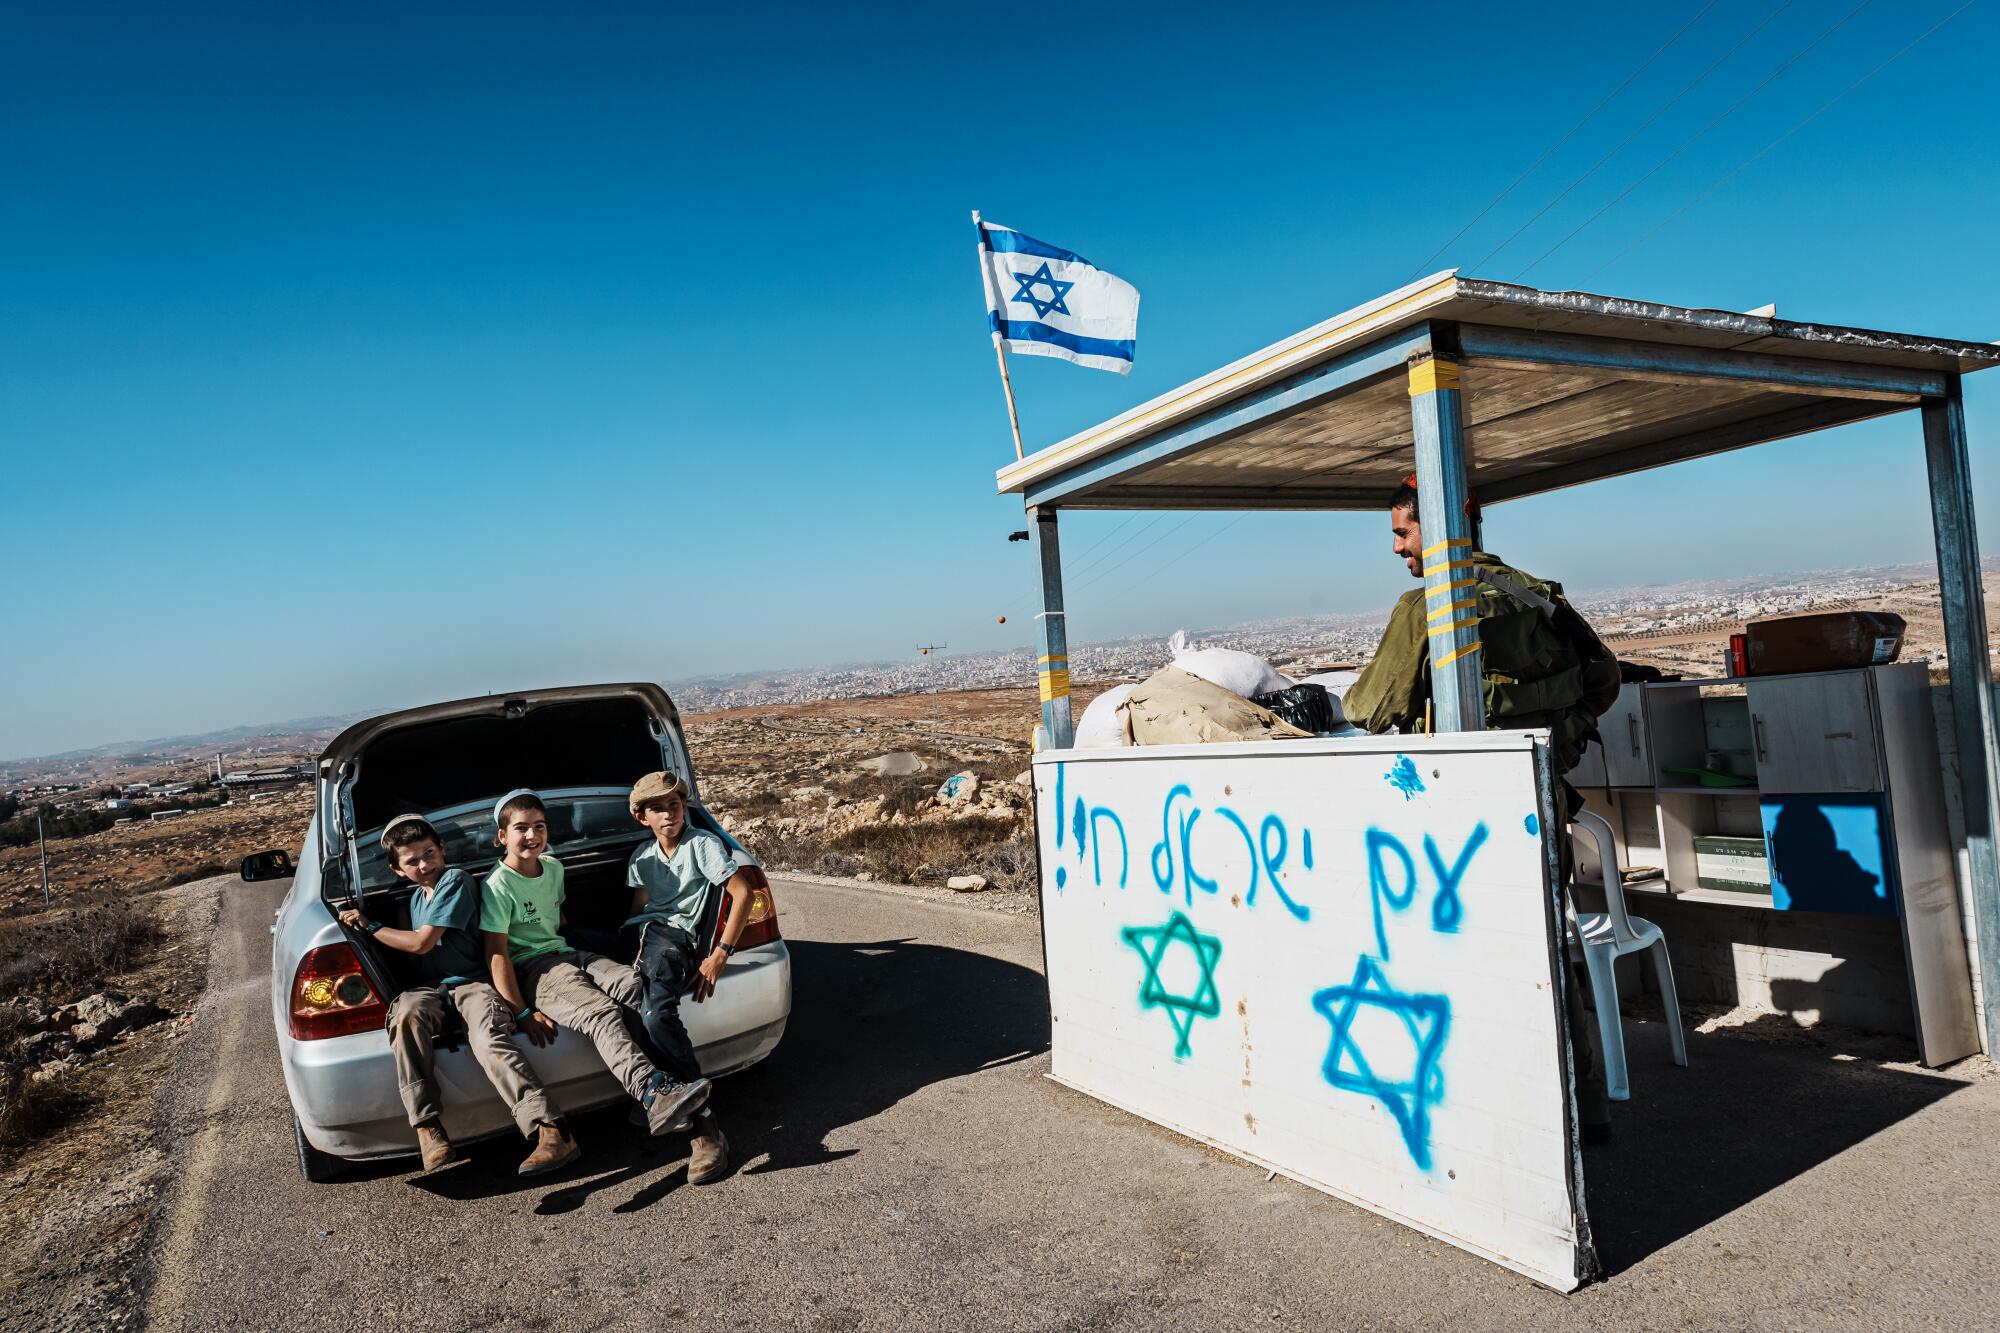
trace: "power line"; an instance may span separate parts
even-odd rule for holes
[[[1200,541],[1155,568],[1151,573],[1156,576],[1189,556],[1244,521],[1250,515],[1242,514]]]
[[[1110,530],[1084,550],[1077,553],[1075,559],[1080,562],[1098,550],[1114,536],[1138,517],[1138,511],[1129,514]]]
[[[1585,276],[1586,281],[1623,258],[1649,238],[1693,209],[1745,170],[1801,131],[1827,111],[1906,55],[1975,4],[1977,0],[1967,1],[1895,53],[1856,80],[1789,129],[1735,166],[1674,212],[1637,237],[1623,249]]]
[[[1105,562],[1118,551],[1164,520],[1166,514],[1158,514],[1145,524],[1109,550],[1103,552],[1097,560],[1086,566],[1082,565],[1069,577],[1079,579],[1094,569],[1101,568]]]
[[[1670,109],[1702,83],[1739,50],[1791,6],[1794,0],[1783,0],[1778,6],[1747,34],[1739,40],[1581,175],[1574,180],[1497,246],[1473,265],[1474,270],[1482,267],[1510,245],[1572,192],[1592,176]]]
[[[1671,152],[1517,273],[1513,280],[1518,281],[1587,228],[1729,117],[1870,5],[1874,0],[1862,0],[1859,4],[1783,63],[1763,80]]]
[[[1592,120],[1612,101],[1715,7],[1719,0],[1710,0],[1703,8],[1650,56],[1622,80],[1619,84],[1507,186],[1412,272],[1411,280],[1425,275],[1436,260],[1442,256]]]
[[[1145,546],[1139,548],[1115,564],[1103,570],[1087,583],[1081,585],[1078,590],[1080,592],[1102,581],[1110,575],[1172,536],[1195,517],[1191,513]]]

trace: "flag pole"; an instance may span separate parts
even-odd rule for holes
[[[996,327],[991,333],[1007,407],[1009,420],[1018,461],[1024,457],[1024,452],[1016,405],[1002,335]],[[971,216],[981,237],[980,258],[983,285],[987,292],[990,310],[997,311],[1000,307],[992,282],[990,264],[986,256],[985,235],[979,210],[973,210]]]

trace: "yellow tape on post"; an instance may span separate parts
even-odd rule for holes
[[[1463,629],[1471,629],[1476,628],[1480,620],[1476,617],[1469,617],[1430,628],[1428,632],[1429,637],[1434,638],[1444,637]]]
[[[1459,611],[1474,608],[1479,603],[1477,598],[1457,600],[1429,612],[1426,620],[1434,621]]]
[[[1443,389],[1456,390],[1460,389],[1460,368],[1457,363],[1435,359],[1413,363],[1408,370],[1408,392],[1410,397],[1414,398]]]
[[[1472,546],[1472,540],[1468,538],[1448,538],[1435,543],[1423,549],[1421,553],[1422,558],[1427,559],[1440,552],[1452,548],[1468,548]]]
[[[1479,582],[1475,579],[1462,579],[1448,582],[1435,588],[1426,589],[1426,598],[1429,599],[1474,586]]]
[[[1467,655],[1479,651],[1481,646],[1476,637],[1473,641],[1447,654],[1433,663],[1434,669],[1449,666]]]
[[[1438,573],[1443,573],[1474,566],[1479,562],[1469,559],[1465,559],[1424,566],[1423,572],[1426,576]]]
[[[1070,692],[1069,672],[1065,669],[1044,669],[1038,673],[1041,703],[1048,703],[1056,699],[1069,697]]]

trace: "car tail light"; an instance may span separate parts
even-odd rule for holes
[[[309,950],[299,964],[292,986],[289,1031],[296,1040],[316,1040],[382,1028],[386,1022],[387,1005],[363,970],[360,959],[351,944],[338,943]]]
[[[737,942],[738,950],[774,942],[780,938],[776,908],[765,875],[758,866],[743,866],[740,872],[749,889],[749,904],[744,927]],[[718,914],[716,931],[718,942],[733,906],[733,898],[725,891],[721,910]]]

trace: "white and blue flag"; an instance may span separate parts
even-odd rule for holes
[[[1134,357],[1139,292],[1132,285],[1075,254],[982,219],[978,224],[990,326],[1010,352],[1063,359],[1085,366],[1128,374]]]

